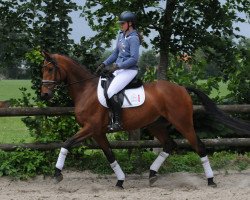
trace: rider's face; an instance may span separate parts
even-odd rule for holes
[[[124,31],[128,30],[129,26],[129,23],[131,22],[122,22],[121,24],[120,22],[120,27],[122,31]]]

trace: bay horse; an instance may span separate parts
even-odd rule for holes
[[[191,98],[188,91],[193,92],[199,96],[207,110],[221,121],[228,122],[233,126],[237,126],[237,122],[226,116],[218,110],[216,106],[205,94],[198,90],[193,88],[186,88],[170,82],[162,80],[144,84],[145,96],[145,103],[138,107],[122,109],[122,119],[123,129],[127,131],[137,129],[145,126],[156,139],[162,144],[163,150],[150,167],[149,176],[149,182],[151,186],[157,179],[157,173],[160,167],[168,156],[169,156],[174,145],[173,141],[169,136],[166,129],[165,122],[171,123],[187,140],[200,157],[207,181],[208,186],[217,187],[213,179],[214,177],[206,152],[205,146],[196,134],[194,129],[193,120],[193,106]],[[122,188],[125,179],[125,175],[120,166],[116,160],[106,136],[109,119],[108,109],[100,104],[98,100],[97,91],[98,81],[99,77],[91,73],[86,67],[79,64],[72,59],[66,56],[58,54],[50,54],[43,51],[44,61],[42,71],[43,79],[41,89],[41,98],[48,100],[53,97],[53,92],[56,85],[63,83],[68,87],[69,94],[74,103],[76,120],[82,128],[74,135],[65,141],[58,157],[55,170],[55,181],[60,182],[63,178],[62,171],[67,154],[70,148],[88,138],[92,137],[101,148],[110,164],[110,165],[117,177],[116,187]],[[241,128],[243,130],[248,129],[247,134],[249,134],[249,126]]]

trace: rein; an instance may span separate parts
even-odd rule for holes
[[[49,64],[53,64],[55,77],[56,77],[57,70],[59,72],[60,78],[61,79],[61,76],[60,69],[57,64],[56,61],[52,60],[50,61],[45,65],[42,67],[44,68],[48,66]],[[53,84],[57,86],[61,84],[59,83],[63,83],[62,82],[60,79],[59,81],[57,80],[42,80],[42,84],[49,85]],[[89,78],[76,81],[74,81],[70,83],[64,85],[64,86],[68,86],[84,82],[90,80],[97,78],[99,76],[93,75],[94,77]]]
[[[80,80],[78,81],[74,81],[65,85],[66,86],[68,86],[80,83],[90,80],[97,78],[99,76],[95,76],[90,78]]]

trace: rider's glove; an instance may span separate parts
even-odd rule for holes
[[[112,66],[112,67],[109,68],[109,72],[110,74],[117,70],[118,69],[120,68],[118,66],[115,62]]]
[[[105,67],[105,64],[103,63],[101,63],[97,68],[95,72],[97,74],[102,71]]]

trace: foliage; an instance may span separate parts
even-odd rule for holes
[[[159,62],[159,60],[154,50],[149,50],[147,51],[143,51],[139,59],[138,65],[139,69],[139,76],[142,77],[147,76],[151,76],[147,73],[152,73],[148,71],[154,71],[156,68]],[[154,78],[152,76],[153,80],[156,79],[156,75]],[[148,78],[147,80],[149,80]]]
[[[250,88],[250,42],[250,38],[241,40],[238,46],[238,51],[239,49],[236,59],[237,57],[237,64],[234,73],[230,73],[229,76],[230,81],[228,87],[230,91],[232,91],[231,95],[228,96],[232,99],[233,103],[234,102],[242,104],[242,103],[249,104],[250,102],[250,92],[249,94]]]
[[[29,177],[33,177],[39,174],[49,175],[52,174],[52,171],[54,167],[52,165],[55,159],[55,154],[50,154],[50,156],[45,152],[29,150],[19,149],[17,151],[13,152],[8,152],[0,151],[0,160],[1,164],[0,169],[0,176],[11,176],[17,179],[26,179]]]
[[[169,58],[170,53],[173,55],[182,54],[185,52],[191,54],[200,47],[211,47],[215,49],[217,53],[208,52],[213,57],[222,52],[226,58],[225,60],[224,67],[230,66],[230,62],[236,46],[232,42],[231,37],[241,37],[235,32],[239,31],[239,27],[233,27],[233,23],[241,22],[245,22],[247,19],[236,15],[237,11],[248,14],[249,16],[250,4],[248,0],[244,0],[236,1],[228,0],[222,3],[218,1],[209,0],[201,2],[193,0],[152,1],[136,1],[132,0],[128,1],[108,1],[100,0],[98,1],[87,1],[83,9],[83,14],[88,20],[89,24],[93,30],[98,31],[98,33],[92,40],[98,44],[103,42],[110,46],[110,38],[114,39],[118,29],[117,23],[117,17],[123,10],[131,10],[137,14],[137,27],[146,37],[153,30],[158,33],[151,41],[154,47],[160,54],[160,61],[157,73],[157,78],[166,79],[166,69],[170,67]]]
[[[35,141],[40,142],[63,142],[68,138],[73,135],[78,131],[79,127],[76,123],[74,117],[65,116],[53,117],[46,117],[40,116],[42,117],[34,117],[36,118],[28,117],[23,119],[23,120],[28,128],[29,128],[31,136],[35,138]]]
[[[18,1],[4,1],[0,0],[0,14],[1,12],[0,19],[0,68],[1,72],[5,74],[5,76],[12,78],[17,78],[21,75],[16,73],[18,66],[21,67],[22,61],[25,53],[29,48],[30,43],[27,36],[25,29],[27,25],[23,17],[21,17],[22,14],[18,8]]]
[[[26,1],[0,1],[1,18],[0,29],[1,50],[0,59],[1,65],[9,70],[13,70],[7,75],[12,78],[18,77],[15,73],[18,67],[21,67],[21,64],[28,65],[24,60],[25,54],[38,46],[45,50],[54,51],[64,53],[68,52],[73,41],[68,38],[68,36],[71,30],[68,26],[72,23],[71,19],[68,15],[71,11],[77,8],[76,4],[69,0],[65,1],[61,0],[60,1],[36,0],[30,0]]]
[[[8,152],[0,151],[0,160],[1,164],[0,169],[0,176],[10,176],[19,179],[26,179],[40,174],[47,175],[52,175],[55,163],[59,150],[46,152],[20,149],[14,152]],[[114,173],[110,167],[108,162],[103,154],[98,150],[87,150],[83,147],[73,149],[67,158],[66,168],[75,168],[81,170],[90,170],[95,173],[102,174],[109,174]],[[130,157],[127,150],[116,150],[115,153],[117,160],[126,174],[136,173],[139,174],[144,172],[148,172],[150,166],[157,156],[157,155],[150,151],[144,150],[134,150]],[[189,152],[185,154],[174,154],[169,157],[159,171],[160,173],[189,172],[202,173],[203,171],[199,156],[193,152]],[[209,155],[211,165],[214,170],[236,170],[240,171],[250,168],[250,153],[241,154],[230,152],[226,152],[222,151]]]

